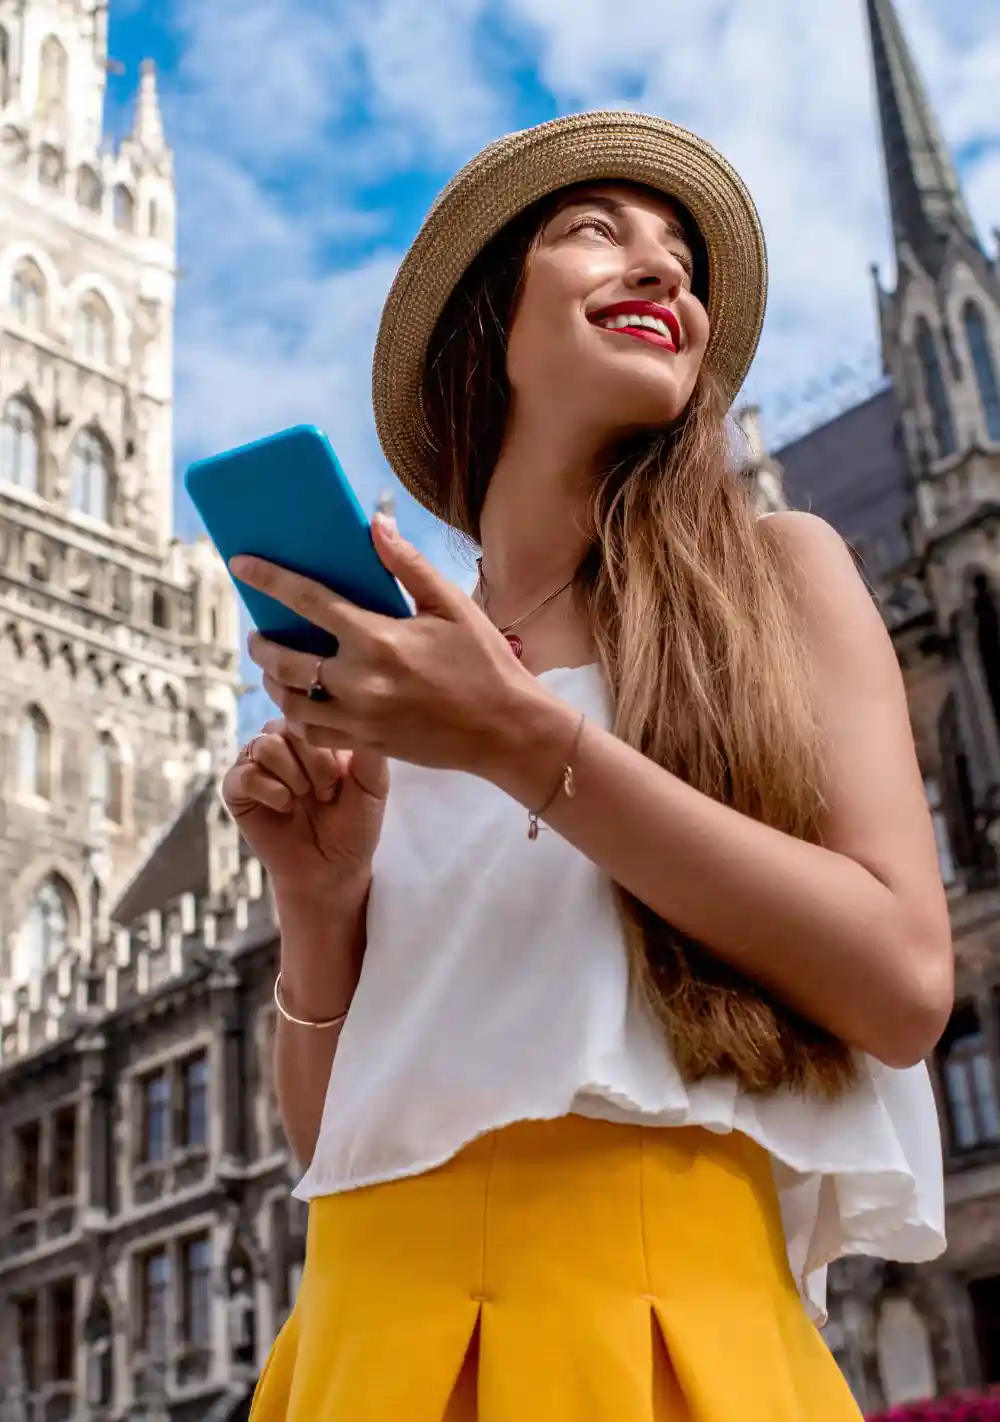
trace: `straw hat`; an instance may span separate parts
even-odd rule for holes
[[[444,508],[421,404],[421,387],[428,344],[448,298],[474,258],[507,223],[534,202],[571,184],[608,180],[632,181],[663,192],[686,206],[697,226],[707,250],[710,339],[707,357],[735,399],[758,345],[766,303],[767,265],[760,217],[742,180],[725,159],[704,140],[663,119],[627,112],[601,111],[565,117],[504,137],[486,147],[454,177],[435,201],[397,273],[383,311],[373,360],[373,403],[377,430],[386,458],[405,487],[426,507],[439,516]]]

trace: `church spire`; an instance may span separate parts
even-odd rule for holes
[[[150,58],[142,61],[140,86],[135,108],[132,134],[133,140],[149,153],[157,153],[165,147],[165,139],[159,99],[155,64]]]
[[[875,83],[894,239],[897,251],[905,242],[930,273],[938,270],[950,236],[960,234],[978,248],[980,244],[950,154],[937,123],[925,87],[905,37],[892,0],[865,0],[870,32]]]

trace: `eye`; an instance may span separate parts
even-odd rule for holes
[[[590,228],[599,231],[609,238],[613,240],[615,234],[611,224],[606,220],[591,214],[587,214],[577,218],[570,224],[567,232],[571,233],[586,228]]]
[[[693,259],[689,252],[685,250],[681,250],[673,253],[673,254],[688,276],[689,282],[693,279]]]

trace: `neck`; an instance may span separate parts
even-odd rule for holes
[[[556,431],[527,431],[523,422],[513,420],[493,473],[481,519],[482,568],[494,615],[502,623],[519,614],[525,604],[542,597],[574,574],[587,545],[587,476],[596,464],[593,449]]]

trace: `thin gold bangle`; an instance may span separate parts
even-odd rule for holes
[[[529,811],[528,838],[535,841],[538,837],[540,817],[547,813],[561,792],[568,798],[574,798],[576,791],[573,767],[573,762],[578,749],[587,715],[581,714],[567,757],[561,769],[558,780],[548,798],[539,809]]]
[[[318,1030],[330,1029],[342,1025],[348,1014],[348,1009],[333,1018],[322,1020],[307,1020],[293,1016],[286,1008],[283,1002],[280,987],[282,976],[280,970],[275,978],[273,994],[275,1004],[281,1016],[289,1023],[300,1027]]]

